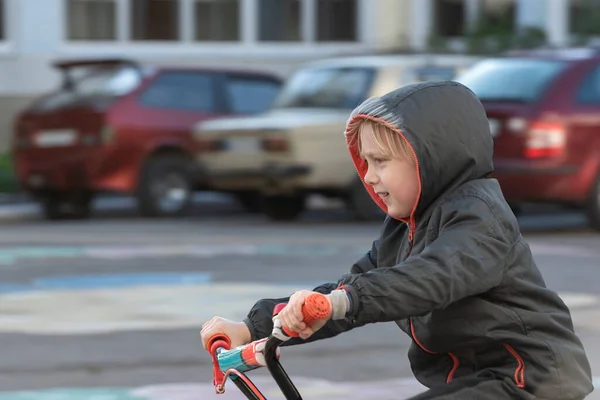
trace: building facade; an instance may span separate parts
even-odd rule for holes
[[[432,34],[448,37],[458,37],[483,14],[508,13],[515,26],[534,25],[545,29],[552,44],[567,44],[569,29],[569,10],[587,0],[0,0],[0,137],[8,137],[13,115],[32,97],[55,86],[60,76],[48,65],[53,60],[66,58],[111,57],[129,57],[144,61],[165,64],[243,65],[271,69],[286,76],[300,61],[342,54],[362,54],[391,49],[424,51]],[[6,140],[0,140],[0,152],[6,148]]]

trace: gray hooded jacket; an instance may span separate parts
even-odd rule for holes
[[[581,342],[575,334],[569,310],[556,293],[548,289],[520,232],[518,222],[506,202],[497,181],[489,176],[493,171],[493,144],[485,111],[476,96],[466,87],[456,82],[430,82],[406,86],[379,98],[369,99],[352,112],[351,118],[369,118],[385,123],[404,137],[414,150],[421,187],[420,196],[409,219],[405,221],[386,217],[380,236],[368,253],[351,267],[350,273],[336,282],[320,286],[314,290],[324,294],[343,285],[351,296],[351,309],[344,320],[330,321],[308,340],[324,339],[369,323],[393,321],[414,340],[408,357],[416,377],[424,386],[432,387],[463,377],[487,373],[499,379],[509,379],[517,386],[539,398],[550,399],[582,399],[593,390],[590,366]],[[263,299],[253,307],[245,321],[254,339],[267,336],[272,328],[271,316],[274,305],[288,299]],[[349,145],[349,151],[362,180],[367,167],[355,147]],[[375,202],[385,211],[387,206],[365,185]],[[295,339],[286,344],[297,344],[303,341]]]

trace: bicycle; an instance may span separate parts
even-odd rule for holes
[[[207,348],[213,360],[213,383],[217,394],[225,393],[225,382],[229,377],[242,393],[250,400],[266,400],[266,398],[248,377],[245,373],[265,366],[278,385],[287,400],[302,400],[302,397],[279,361],[280,355],[279,346],[286,341],[299,335],[282,326],[277,316],[286,305],[282,303],[275,307],[273,313],[273,331],[268,337],[231,349],[231,341],[226,335],[215,335],[209,339]],[[308,326],[330,314],[330,302],[323,294],[314,293],[307,297],[302,308],[304,321]]]

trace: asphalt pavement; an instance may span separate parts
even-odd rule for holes
[[[214,315],[240,320],[258,298],[282,296],[339,277],[367,250],[379,231],[379,223],[356,223],[343,211],[319,201],[301,220],[291,223],[273,223],[258,215],[246,214],[228,200],[211,196],[199,199],[195,214],[186,219],[156,220],[137,218],[128,199],[101,199],[93,220],[52,223],[40,219],[37,207],[29,203],[0,206],[0,355],[0,400],[146,400],[243,399],[231,383],[223,396],[215,394],[211,384],[211,363],[207,353],[200,347],[198,332],[202,323]],[[377,324],[352,331],[328,340],[282,350],[282,362],[306,399],[401,399],[424,390],[412,377],[406,354],[411,340],[392,324]],[[572,311],[577,331],[585,344],[595,373],[600,367],[600,278],[600,234],[588,230],[581,215],[563,212],[537,213],[521,217],[524,233],[549,286],[559,292]],[[250,373],[269,400],[283,398],[264,369]],[[588,398],[600,398],[599,392]]]

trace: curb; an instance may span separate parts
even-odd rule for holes
[[[0,193],[0,205],[6,205],[19,204],[30,203],[33,201],[26,194],[22,193]]]
[[[4,203],[0,202],[0,223],[16,222],[20,222],[34,218],[38,217],[40,215],[38,206],[36,204],[28,202],[14,203]]]

